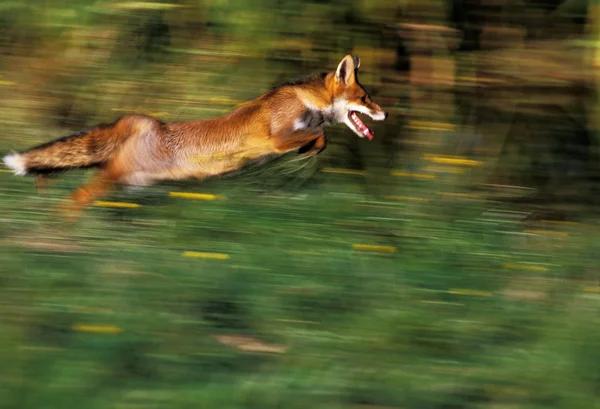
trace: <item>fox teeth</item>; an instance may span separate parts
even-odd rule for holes
[[[348,116],[354,126],[355,130],[359,135],[361,137],[367,137],[368,139],[372,139],[373,137],[372,131],[368,128],[368,126],[364,124],[358,116],[356,111],[352,111]]]
[[[352,114],[352,119],[355,125],[366,135],[368,132],[368,131],[365,126],[361,122],[355,113]]]
[[[353,112],[351,115],[351,117],[354,123],[362,130],[364,127],[364,126],[359,119],[356,114],[356,113]]]

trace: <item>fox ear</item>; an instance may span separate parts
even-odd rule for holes
[[[357,55],[353,56],[353,60],[355,68],[355,70],[359,69],[360,67],[360,59]]]
[[[354,79],[354,72],[356,68],[355,66],[354,59],[351,55],[346,55],[341,61],[338,66],[336,72],[335,76],[336,82],[340,82],[345,85],[349,85]]]

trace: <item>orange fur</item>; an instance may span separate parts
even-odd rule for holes
[[[100,125],[74,135],[53,141],[5,158],[5,162],[19,174],[43,174],[78,167],[100,167],[99,171],[93,180],[75,192],[63,209],[70,216],[76,215],[97,198],[105,194],[116,184],[148,185],[157,181],[196,178],[202,179],[240,169],[247,163],[271,155],[278,155],[297,150],[304,154],[312,155],[320,152],[327,146],[323,126],[344,122],[361,137],[368,134],[349,123],[349,106],[354,112],[364,113],[379,121],[387,116],[378,105],[372,102],[356,78],[359,59],[347,55],[340,63],[336,71],[281,85],[253,100],[243,104],[228,114],[216,118],[174,123],[162,123],[152,117],[141,115],[129,115],[109,125]]]

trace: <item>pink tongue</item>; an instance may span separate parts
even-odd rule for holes
[[[370,129],[360,120],[357,114],[353,112],[351,115],[354,122],[357,126],[362,134],[365,136],[370,140],[372,140],[374,136]]]

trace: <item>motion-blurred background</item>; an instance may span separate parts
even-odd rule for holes
[[[372,124],[375,140],[359,139],[342,125],[328,130],[329,147],[315,159],[299,161],[292,158],[233,177],[203,182],[165,183],[140,191],[119,191],[92,207],[75,227],[66,228],[50,216],[56,204],[89,175],[84,170],[66,174],[39,195],[32,180],[0,170],[0,406],[8,408],[400,408],[437,409],[600,408],[600,295],[598,211],[599,189],[597,68],[600,10],[594,1],[552,0],[183,0],[177,1],[3,0],[0,4],[0,154],[26,148],[129,113],[146,113],[168,122],[216,116],[286,80],[334,68],[349,51],[361,58],[360,79],[376,102],[391,114],[386,122]]]

